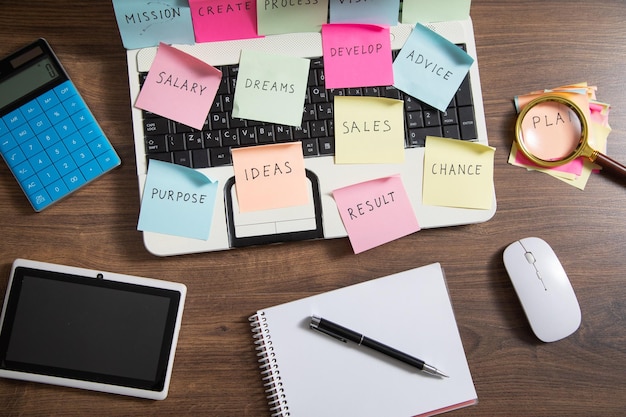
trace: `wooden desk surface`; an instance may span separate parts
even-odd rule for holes
[[[511,2],[503,0],[474,0],[472,8],[490,144],[496,147],[495,175],[498,209],[494,219],[483,224],[424,231],[355,256],[347,239],[305,242],[160,259],[147,253],[136,227],[139,209],[125,58],[110,0],[37,1],[5,3],[0,14],[1,54],[7,54],[41,36],[47,37],[123,160],[123,166],[75,194],[70,199],[35,215],[5,165],[0,163],[0,293],[4,295],[11,262],[18,257],[184,282],[189,290],[168,399],[159,402],[11,380],[0,380],[0,415],[154,415],[268,416],[247,317],[259,309],[434,262],[443,264],[480,404],[453,413],[457,416],[626,416],[626,188],[602,175],[594,175],[583,192],[547,176],[508,165],[514,115],[512,96],[537,89],[581,81],[597,85],[599,98],[613,105],[608,155],[626,162],[626,8],[621,0],[576,1],[568,0]],[[511,241],[528,236],[541,236],[552,245],[569,275],[582,309],[582,325],[574,335],[553,344],[544,344],[534,337],[502,264],[502,251]]]

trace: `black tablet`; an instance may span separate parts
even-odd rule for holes
[[[163,399],[167,396],[186,292],[184,284],[66,266],[18,259],[13,264],[0,319],[0,377],[47,383],[154,399]]]

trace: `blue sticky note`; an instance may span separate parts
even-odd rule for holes
[[[182,166],[156,160],[150,160],[148,172],[143,194],[139,219],[137,230],[148,231],[166,234],[206,240],[209,236],[212,221],[218,182],[211,180],[199,171]]]
[[[123,44],[126,49],[134,49],[155,46],[162,42],[166,43],[193,44],[195,40],[190,10],[188,0],[113,0],[113,5]]]
[[[406,93],[436,108],[441,111],[445,111],[466,75],[474,60],[463,50],[442,36],[418,23],[393,63],[394,86]]]
[[[338,0],[330,0],[329,19],[329,23],[358,23],[384,25],[394,26],[398,24],[400,0],[376,0],[360,1]]]

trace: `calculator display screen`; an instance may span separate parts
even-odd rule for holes
[[[43,58],[26,67],[19,72],[0,82],[0,109],[1,109],[27,94],[52,81],[58,79],[60,75],[52,61],[48,56]]]

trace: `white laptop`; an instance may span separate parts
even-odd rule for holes
[[[454,119],[467,118],[468,108],[461,109],[469,100],[473,106],[473,121],[460,120],[461,127],[449,127],[447,118],[438,129],[433,125],[422,131],[418,121],[406,128],[408,146],[403,164],[381,164],[343,165],[334,163],[332,134],[322,138],[310,137],[320,134],[320,125],[307,121],[314,112],[325,113],[328,107],[317,106],[320,94],[371,95],[373,90],[326,91],[323,86],[313,87],[307,97],[314,102],[304,106],[306,129],[297,129],[296,136],[302,142],[310,195],[308,206],[252,212],[239,213],[234,183],[234,174],[227,145],[235,140],[264,142],[269,139],[284,140],[284,127],[269,127],[256,123],[229,120],[234,91],[230,91],[231,97],[216,98],[205,129],[223,129],[218,133],[193,131],[185,126],[147,114],[133,105],[139,93],[141,75],[148,72],[157,51],[155,47],[127,51],[130,92],[139,192],[143,193],[150,157],[197,168],[219,184],[209,239],[207,241],[143,231],[145,246],[151,253],[162,256],[223,250],[245,246],[308,239],[328,239],[348,236],[331,193],[336,189],[361,182],[400,173],[421,228],[432,228],[485,222],[495,214],[496,203],[488,210],[480,210],[422,205],[423,135],[451,137],[488,144],[472,21],[468,20],[434,23],[427,26],[457,45],[463,45],[468,54],[475,60],[469,72],[469,81],[460,88],[463,98],[455,98]],[[235,72],[222,66],[238,63],[241,50],[246,49],[311,58],[322,57],[321,33],[294,33],[255,39],[173,46],[223,70],[224,77]],[[400,24],[391,28],[392,50],[400,50],[414,25]],[[373,93],[393,97],[397,90],[384,86]],[[406,107],[405,119],[409,119],[408,110],[415,110],[416,100],[410,97],[411,106]],[[330,118],[321,124],[326,133],[331,132]],[[315,68],[319,61],[311,60],[311,67]],[[432,109],[424,107],[420,117]]]

